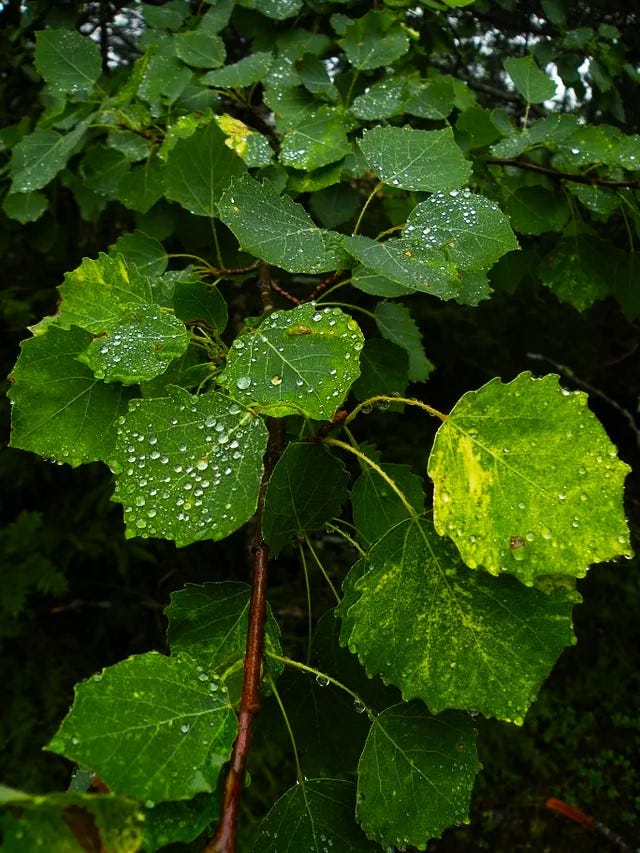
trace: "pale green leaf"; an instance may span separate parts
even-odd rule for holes
[[[48,749],[93,769],[114,793],[131,795],[149,804],[169,800],[188,799],[201,792],[214,791],[222,766],[229,757],[237,729],[237,722],[224,684],[214,680],[201,681],[199,677],[202,671],[188,655],[167,657],[156,652],[149,652],[120,662],[76,686],[73,706],[49,744]]]
[[[403,232],[405,237],[418,240],[427,248],[442,250],[450,261],[464,268],[476,270],[486,270],[504,254],[519,247],[509,223],[508,217],[501,212],[497,204],[484,197],[465,190],[452,190],[448,193],[437,192],[421,203],[411,212]]]
[[[303,125],[289,130],[284,136],[282,141],[279,160],[283,164],[299,170],[311,170],[320,168],[343,158],[351,152],[351,145],[347,139],[345,126],[341,117],[328,107],[308,115]]]
[[[370,675],[379,674],[385,681],[399,687],[405,700],[421,698],[434,714],[449,708],[467,709],[520,724],[564,647],[574,642],[571,621],[572,608],[580,599],[571,584],[552,586],[549,592],[528,588],[510,576],[495,578],[465,567],[452,543],[436,535],[430,520],[414,518],[396,524],[347,575],[339,613],[343,623],[341,639],[360,659]]]
[[[394,16],[385,11],[380,12],[372,10],[360,19],[350,21],[344,31],[342,46],[350,63],[359,70],[369,70],[392,64],[397,59],[409,50],[409,41],[405,31],[395,20]]]
[[[503,62],[503,66],[518,91],[528,103],[539,103],[553,98],[556,93],[556,84],[539,68],[531,55],[524,58],[508,58]]]
[[[434,482],[434,523],[439,534],[451,536],[468,566],[482,566],[492,573],[510,572],[529,585],[543,575],[584,576],[590,564],[631,553],[622,500],[623,483],[629,467],[617,457],[617,452],[598,420],[587,408],[587,396],[581,392],[570,393],[561,388],[555,375],[536,379],[526,372],[505,385],[497,378],[461,398],[438,431],[429,460],[428,471]]]
[[[280,417],[290,414],[302,414],[314,419],[329,419],[343,401],[352,383],[359,374],[358,356],[363,344],[363,336],[356,322],[337,308],[316,308],[314,304],[306,304],[290,310],[274,312],[265,319],[258,329],[236,338],[230,350],[226,368],[217,381],[246,406],[258,407],[274,417]]]
[[[87,827],[91,827],[92,840],[110,853],[138,853],[142,839],[142,827],[144,818],[138,802],[113,795],[99,795],[70,790],[45,794],[30,794],[0,786],[0,826],[2,833],[2,853],[19,853],[38,849],[59,853],[87,853]]]
[[[179,546],[204,539],[221,540],[245,523],[254,513],[257,503],[267,431],[263,421],[227,398],[214,392],[195,397],[174,386],[166,398],[133,401],[127,415],[119,425],[117,447],[109,463],[118,477],[113,499],[123,504],[127,536],[156,536],[175,540]]]
[[[287,791],[275,804],[262,821],[251,849],[255,853],[299,853],[304,850],[319,853],[324,850],[347,851],[355,853],[379,853],[379,847],[367,839],[356,822],[354,814],[356,795],[355,785],[343,779],[308,779]]]
[[[76,325],[94,334],[100,334],[118,324],[124,311],[132,307],[154,303],[150,280],[139,272],[137,268],[126,263],[123,257],[113,257],[101,253],[97,260],[85,258],[79,267],[65,275],[64,283],[59,287],[61,298],[58,314],[54,318],[54,324],[66,328]]]
[[[392,846],[403,849],[410,845],[423,849],[426,841],[440,836],[444,830],[455,823],[468,821],[471,796],[476,776],[482,766],[478,758],[473,722],[468,715],[457,712],[448,712],[437,717],[432,717],[420,703],[415,702],[408,705],[394,705],[374,718],[358,767],[358,786],[356,816],[366,834],[385,848]]]
[[[380,127],[364,131],[359,145],[370,167],[381,180],[395,187],[410,190],[438,191],[459,187],[465,183],[471,172],[471,165],[464,157],[454,138],[452,130],[448,128],[437,130],[416,130],[406,127]]]
[[[262,80],[269,70],[273,61],[272,53],[257,51],[237,62],[209,72],[201,79],[201,83],[207,85],[219,88],[241,88],[252,85]]]
[[[37,71],[45,79],[52,91],[62,94],[71,94],[86,95],[91,91],[101,72],[100,48],[96,41],[74,30],[64,29],[50,29],[37,31],[34,60]]]
[[[263,534],[271,552],[277,555],[294,537],[322,529],[324,524],[340,513],[341,508],[348,498],[346,486],[348,475],[341,462],[320,444],[291,442],[287,447],[276,465],[270,478],[266,492],[263,520]]]
[[[137,306],[123,312],[118,323],[93,340],[87,349],[79,356],[79,360],[88,366],[96,377],[107,382],[120,382],[127,386],[152,379],[165,371],[171,362],[183,355],[189,345],[189,337],[184,323],[167,310],[152,306]]]
[[[32,192],[45,186],[64,168],[74,149],[86,132],[90,123],[90,118],[79,124],[67,134],[63,135],[53,130],[37,130],[21,139],[12,151],[10,170],[12,181],[10,193]]]
[[[288,197],[278,195],[273,187],[267,182],[261,184],[248,176],[234,179],[219,203],[219,216],[235,235],[242,248],[262,260],[292,272],[314,273],[334,270],[340,266],[341,256],[329,244],[330,232],[325,232],[316,226],[301,205],[295,203]]]
[[[114,447],[116,435],[116,421],[126,410],[130,392],[117,386],[108,386],[96,379],[88,368],[77,361],[77,357],[90,343],[91,335],[77,328],[65,330],[52,327],[47,332],[23,342],[20,356],[12,372],[9,396],[13,402],[11,446],[31,451],[60,462],[66,462],[74,467],[86,462],[108,459]]]
[[[47,209],[49,203],[47,197],[42,193],[35,191],[33,192],[7,194],[2,201],[2,208],[7,217],[24,224],[38,220],[44,213]]]
[[[197,129],[189,138],[178,141],[168,156],[165,175],[167,197],[177,202],[194,214],[210,217],[217,215],[217,207],[223,192],[228,186],[233,177],[246,171],[246,167],[242,160],[227,146],[225,136],[214,119],[206,127]]]
[[[354,484],[351,494],[354,526],[364,546],[368,548],[388,532],[394,526],[409,517],[408,511],[396,492],[374,471],[368,465],[362,465],[362,472]],[[425,497],[423,480],[411,471],[408,465],[384,463],[379,466],[397,486],[417,514],[423,513]]]
[[[375,319],[379,330],[383,337],[406,350],[409,358],[409,378],[413,381],[426,381],[435,367],[426,357],[420,331],[407,307],[398,303],[379,301],[375,309]]]

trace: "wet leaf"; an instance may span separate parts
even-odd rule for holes
[[[421,699],[434,714],[449,708],[467,709],[520,724],[563,649],[574,641],[571,620],[572,607],[580,600],[571,583],[552,585],[549,592],[528,588],[511,577],[496,578],[467,568],[451,543],[437,536],[430,521],[414,517],[396,524],[372,548],[366,558],[355,565],[345,580],[339,614],[343,623],[341,639],[359,658],[370,675],[378,674],[401,690],[404,700]]]
[[[482,566],[492,573],[509,572],[528,584],[545,575],[584,576],[590,564],[631,552],[622,502],[623,483],[629,467],[617,457],[617,452],[596,417],[587,409],[587,396],[581,392],[566,392],[553,374],[537,380],[525,372],[506,385],[497,378],[461,398],[438,431],[427,467],[434,484],[434,522],[438,533],[452,537],[469,567]]]
[[[317,419],[327,419],[336,411],[359,373],[358,355],[363,345],[363,336],[356,322],[338,308],[318,308],[312,303],[286,311],[277,311],[267,317],[257,329],[236,338],[229,352],[226,369],[218,378],[219,383],[229,390],[230,394],[247,406],[257,406],[270,415],[280,417],[290,414],[300,414]]]
[[[448,826],[468,820],[471,796],[476,776],[482,767],[477,755],[475,734],[472,721],[465,713],[449,712],[433,718],[418,701],[407,705],[396,705],[388,709],[374,719],[358,766],[358,789],[356,815],[366,834],[384,847],[393,846],[403,850],[410,844],[422,849],[428,839],[439,837]]]
[[[188,799],[201,792],[213,792],[220,770],[230,754],[237,728],[236,716],[230,704],[224,684],[211,680],[204,682],[199,679],[201,671],[188,655],[168,657],[155,652],[129,657],[76,686],[73,706],[47,748],[96,771],[112,792],[131,795],[149,804],[169,800]]]
[[[345,126],[341,117],[334,111],[329,108],[322,108],[316,112],[309,114],[304,124],[288,131],[283,138],[280,151],[280,163],[301,170],[314,170],[338,161],[351,152],[351,145],[347,138]]]
[[[108,386],[96,379],[89,368],[77,361],[77,357],[89,344],[92,336],[77,328],[64,330],[53,327],[43,334],[23,342],[20,356],[12,372],[9,396],[13,402],[11,446],[31,451],[60,462],[66,462],[74,467],[86,462],[108,459],[113,451],[116,435],[116,421],[126,410],[131,393],[118,386]]]
[[[117,476],[114,500],[123,504],[127,536],[156,536],[174,540],[180,546],[205,539],[220,540],[249,520],[256,508],[267,435],[263,421],[221,394],[212,392],[199,396],[193,396],[174,386],[167,397],[134,401],[123,422],[119,424],[117,445],[110,464]]]
[[[100,50],[96,41],[73,30],[58,28],[39,31],[36,36],[35,65],[38,72],[44,77],[52,91],[64,94],[86,95],[91,91],[101,72]]]
[[[292,442],[287,447],[276,465],[269,481],[266,493],[263,523],[263,533],[271,552],[276,555],[296,536],[322,529],[325,523],[340,513],[341,508],[348,498],[346,486],[348,474],[341,462],[324,447],[318,444]]]

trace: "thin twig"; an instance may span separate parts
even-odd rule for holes
[[[487,164],[507,166],[543,174],[557,181],[563,180],[593,186],[598,186],[608,188],[640,188],[640,180],[609,180],[593,175],[577,174],[560,171],[523,160],[507,158],[487,158],[483,161]]]

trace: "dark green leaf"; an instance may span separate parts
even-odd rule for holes
[[[186,323],[203,323],[220,333],[224,331],[227,324],[228,315],[226,302],[216,287],[211,287],[197,277],[190,280],[176,282],[173,300],[176,316]]]
[[[394,526],[409,517],[407,509],[398,496],[382,478],[368,466],[364,465],[361,473],[354,485],[351,494],[351,500],[353,511],[353,519],[358,535],[364,546],[368,548],[388,532]],[[413,473],[407,465],[383,463],[380,467],[394,482],[414,509],[416,514],[421,514],[424,509],[424,485],[422,479]]]
[[[350,63],[359,70],[369,70],[393,63],[397,59],[409,50],[409,41],[405,32],[401,26],[395,22],[394,17],[385,11],[380,12],[372,10],[360,19],[350,21],[344,31],[342,46]]]
[[[421,334],[407,307],[402,304],[379,301],[375,309],[375,317],[378,328],[383,337],[406,350],[409,358],[409,378],[413,381],[426,381],[434,368],[433,364],[427,359],[422,342]]]
[[[123,256],[126,262],[135,266],[143,274],[152,278],[162,275],[166,269],[168,260],[166,251],[160,241],[142,231],[136,231],[120,237],[108,250],[111,257]]]
[[[379,847],[366,839],[355,820],[355,785],[350,782],[333,779],[308,779],[288,790],[274,805],[261,823],[252,848],[253,853],[299,853],[303,851],[320,851],[332,849],[352,853],[379,853]]]
[[[188,800],[163,802],[145,810],[142,850],[158,850],[172,843],[193,841],[208,827],[213,828],[218,819],[220,807],[220,796],[216,794],[200,794]]]
[[[360,362],[361,375],[353,385],[352,390],[358,400],[362,401],[377,395],[404,394],[409,381],[409,356],[404,349],[389,341],[378,338],[367,339],[361,353]]]
[[[7,194],[2,201],[2,208],[7,217],[18,221],[22,224],[24,224],[38,220],[48,208],[48,198],[42,193],[36,191],[32,192]]]
[[[340,266],[340,256],[329,244],[330,232],[324,232],[314,224],[302,206],[293,202],[289,197],[280,197],[269,183],[260,184],[247,175],[233,180],[230,188],[224,194],[219,204],[219,216],[235,235],[243,249],[262,260],[292,272],[316,273],[333,270]]]
[[[524,58],[508,58],[503,62],[503,66],[518,91],[528,103],[539,103],[553,98],[556,93],[556,84],[539,69],[531,55]]]
[[[195,398],[179,388],[170,388],[167,398],[136,400],[118,428],[118,442],[110,464],[118,476],[114,499],[123,504],[127,536],[157,536],[175,540],[178,546],[205,539],[219,540],[226,537],[249,519],[256,508],[267,434],[263,421],[222,395],[212,392]]]
[[[252,85],[262,80],[269,70],[273,61],[272,53],[257,51],[237,62],[209,72],[202,78],[201,82],[206,85],[223,88],[241,88]]]
[[[569,217],[569,208],[565,202],[559,199],[552,193],[541,187],[532,186],[519,189],[509,199],[507,209],[513,228],[521,234],[537,235],[550,231],[562,231]]]
[[[47,748],[94,769],[113,792],[131,795],[146,802],[149,807],[159,801],[188,799],[201,792],[213,792],[223,763],[228,759],[237,729],[237,722],[224,684],[214,680],[200,681],[201,670],[189,656],[166,657],[156,652],[149,652],[118,663],[76,686],[74,704]]]
[[[216,68],[224,64],[226,53],[224,43],[220,37],[204,28],[191,31],[178,33],[174,38],[175,51],[177,56],[188,65],[198,68]]]
[[[73,30],[63,29],[40,30],[37,34],[34,60],[37,71],[44,77],[52,91],[63,94],[86,95],[91,91],[101,72],[100,50],[97,42]]]
[[[468,821],[470,801],[476,775],[481,768],[476,749],[476,740],[472,720],[465,714],[449,712],[433,718],[418,702],[407,705],[397,705],[387,709],[374,719],[358,767],[357,817],[367,835],[384,847],[395,846],[404,850],[408,844],[422,849],[428,839],[439,837],[445,829],[453,824]]]
[[[267,17],[277,20],[283,20],[291,17],[297,14],[302,6],[302,0],[241,0],[240,5],[248,7],[257,10]]]
[[[266,494],[263,522],[264,537],[272,553],[277,555],[295,536],[322,529],[325,523],[340,513],[341,508],[348,498],[346,486],[348,475],[341,462],[325,448],[318,444],[306,443],[290,443],[276,465],[269,481]]]
[[[23,137],[13,150],[10,171],[12,179],[11,192],[16,193],[30,192],[45,186],[64,168],[74,149],[87,131],[90,120],[85,120],[77,125],[74,129],[65,135],[53,130],[37,130],[27,136]]]
[[[287,132],[282,141],[280,153],[280,162],[295,169],[306,170],[313,170],[335,162],[346,156],[351,150],[342,118],[332,108],[323,108],[308,115],[303,125]]]
[[[197,130],[189,138],[178,141],[168,157],[166,169],[166,192],[168,197],[178,202],[189,211],[196,214],[211,217],[217,215],[217,207],[221,197],[233,177],[246,171],[246,167],[240,158],[229,149],[225,142],[225,136],[214,120],[205,127]]]
[[[618,251],[612,244],[592,235],[578,235],[562,239],[553,251],[544,258],[538,269],[541,280],[562,302],[567,302],[582,311],[611,293],[613,283],[612,270]]]
[[[77,361],[77,357],[90,343],[91,335],[76,328],[67,331],[53,327],[45,333],[23,342],[20,356],[14,368],[9,395],[13,402],[11,446],[38,453],[42,456],[70,464],[74,467],[86,462],[108,459],[114,447],[116,434],[115,421],[125,412],[130,392],[115,386],[107,386],[95,378],[89,369]]]
[[[130,209],[146,214],[151,208],[164,194],[164,165],[156,156],[143,163],[133,166],[120,182],[117,195],[120,202]]]

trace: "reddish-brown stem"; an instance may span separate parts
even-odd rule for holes
[[[344,275],[345,271],[343,270],[338,270],[319,283],[316,287],[303,301],[308,302],[315,300],[319,295],[331,285],[339,280]]]
[[[488,158],[483,162],[493,165],[502,165],[535,172],[545,175],[555,180],[564,180],[587,185],[609,188],[636,188],[640,187],[640,181],[636,180],[621,181],[604,179],[594,176],[583,174],[576,174],[559,171],[533,163],[516,159],[502,158]]]
[[[271,425],[269,445],[259,498],[253,549],[253,573],[244,664],[244,679],[238,715],[238,733],[234,744],[225,782],[220,820],[213,839],[204,847],[202,853],[235,853],[239,809],[246,771],[246,765],[252,738],[253,719],[260,709],[260,694],[261,672],[264,650],[264,636],[266,612],[268,549],[262,534],[262,519],[266,486],[271,472],[282,449],[282,423],[274,420]]]

